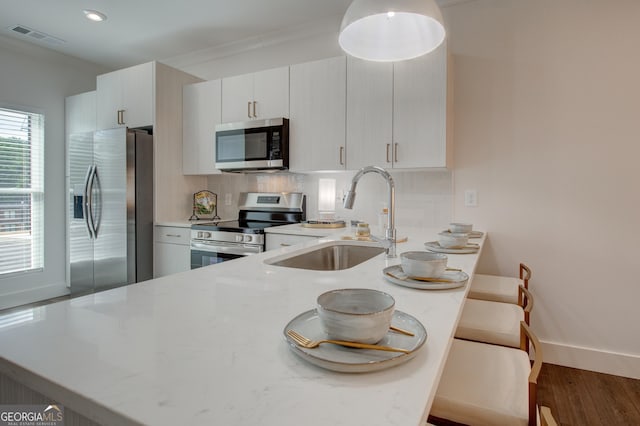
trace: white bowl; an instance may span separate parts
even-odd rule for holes
[[[386,293],[370,289],[338,289],[321,294],[317,299],[317,309],[319,318],[329,339],[342,340],[372,344],[379,342],[387,333],[390,327],[395,305],[393,297]]]
[[[460,223],[450,223],[449,226],[449,231],[452,233],[470,233],[472,230],[473,226],[472,224]]]
[[[403,271],[410,277],[420,277],[425,278],[434,277],[438,277],[444,274],[447,263],[447,255],[440,253],[435,253],[423,251],[412,251],[408,252],[400,253],[401,262]]]
[[[463,233],[441,232],[443,233],[439,233],[439,237],[438,242],[442,248],[463,248],[468,244],[469,234]]]

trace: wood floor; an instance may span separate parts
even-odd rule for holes
[[[548,364],[544,363],[538,383],[538,404],[550,407],[553,415],[559,425],[583,426],[615,426],[640,425],[640,380],[633,379]]]

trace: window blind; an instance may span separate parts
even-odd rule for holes
[[[19,272],[42,269],[44,258],[44,222],[44,116],[40,114],[12,109],[0,108],[0,276]]]

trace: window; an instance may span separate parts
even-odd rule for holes
[[[42,269],[43,265],[44,235],[43,231],[44,193],[43,177],[44,137],[44,116],[40,114],[4,108],[0,108],[0,276],[18,272]]]

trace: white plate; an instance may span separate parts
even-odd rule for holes
[[[386,268],[383,270],[383,274],[386,279],[391,282],[398,285],[423,290],[432,290],[451,289],[461,287],[465,285],[469,278],[469,277],[464,271],[447,271],[440,277],[454,281],[445,283],[437,282],[428,282],[416,280],[410,278],[402,279],[396,277],[406,276],[401,265],[395,265]],[[394,277],[389,275],[389,273],[396,276]]]
[[[297,316],[288,323],[283,331],[286,340],[293,352],[307,361],[317,366],[327,369],[340,372],[359,373],[376,371],[389,368],[403,363],[413,358],[426,341],[427,333],[422,324],[412,316],[403,312],[395,310],[392,320],[392,325],[413,332],[415,336],[409,336],[391,331],[377,344],[405,349],[411,351],[407,353],[352,348],[326,343],[312,349],[304,348],[298,345],[286,334],[287,330],[292,329],[312,340],[321,340],[327,338],[315,308]]]
[[[437,240],[436,241],[428,242],[424,243],[427,250],[435,252],[453,254],[468,254],[475,253],[479,250],[479,246],[475,245],[468,245],[462,248],[447,248],[441,247]]]
[[[469,238],[480,238],[484,235],[483,232],[479,231],[471,231],[469,234]],[[445,230],[441,232],[446,232],[450,233],[451,231],[448,229]]]

